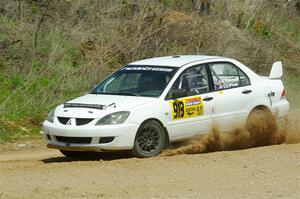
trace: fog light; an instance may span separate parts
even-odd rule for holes
[[[115,137],[101,137],[99,141],[99,144],[104,144],[109,143],[113,141]]]

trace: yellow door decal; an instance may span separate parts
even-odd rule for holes
[[[189,98],[185,98],[177,100],[174,100],[170,101],[170,103],[172,110],[172,119],[174,120],[178,119],[189,118],[199,116],[203,114],[204,112],[204,106],[201,97],[193,97]]]

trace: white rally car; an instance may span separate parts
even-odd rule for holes
[[[289,103],[286,99],[285,89],[281,80],[282,74],[282,66],[281,62],[274,63],[269,77],[259,76],[243,64],[233,59],[213,56],[170,56],[147,59],[131,63],[118,70],[103,81],[88,94],[65,103],[58,106],[50,112],[47,120],[42,124],[48,147],[58,149],[67,156],[72,156],[87,151],[131,150],[136,157],[149,157],[159,154],[167,144],[189,138],[196,135],[208,133],[213,122],[217,124],[222,131],[228,131],[238,124],[245,124],[250,115],[257,110],[262,110],[275,113],[278,118],[285,117],[289,110]]]

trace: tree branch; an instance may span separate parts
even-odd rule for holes
[[[43,22],[49,8],[50,1],[48,0],[45,2],[47,3],[46,8],[43,13],[41,18],[38,23],[37,29],[34,35],[34,46],[37,47],[38,33],[42,24],[42,22]]]

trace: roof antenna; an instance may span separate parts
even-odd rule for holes
[[[180,58],[180,56],[179,55],[176,55],[172,56],[172,58]]]

